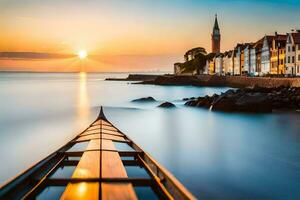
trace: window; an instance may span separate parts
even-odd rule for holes
[[[288,58],[288,62],[286,63],[290,63],[290,55]]]
[[[292,51],[295,51],[295,46],[293,46]]]
[[[299,64],[297,67],[297,73],[299,73],[300,72],[299,69]]]
[[[281,66],[282,64],[283,66],[284,61],[282,58],[280,61]]]
[[[295,61],[295,57],[293,55],[292,57],[292,63],[296,62]]]
[[[300,45],[298,43],[298,50],[300,50]]]
[[[298,61],[300,61],[300,55],[298,55]]]
[[[288,46],[288,52],[290,52],[290,46]]]

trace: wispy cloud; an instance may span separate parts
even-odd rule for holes
[[[31,52],[0,52],[0,59],[8,59],[12,60],[17,59],[24,59],[24,60],[28,59],[32,60],[37,59],[63,59],[75,57],[75,55],[69,54],[59,54],[49,53]]]

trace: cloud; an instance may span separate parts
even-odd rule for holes
[[[62,59],[71,58],[75,57],[75,55],[69,54],[61,54],[49,53],[31,52],[0,52],[0,59],[17,60],[32,60],[51,59]]]

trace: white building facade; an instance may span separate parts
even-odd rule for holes
[[[216,56],[215,61],[215,74],[219,75],[223,75],[224,74],[223,71],[223,58],[222,54],[220,54]]]
[[[224,64],[223,68],[224,66],[224,74],[227,75],[233,75],[233,51],[230,51],[225,54],[227,55],[223,57],[223,61],[224,60],[223,62]]]
[[[263,41],[263,45],[261,51],[261,71],[262,75],[265,75],[270,74],[271,68],[271,50],[270,52],[271,45],[273,38],[273,36],[265,36]]]
[[[241,75],[241,58],[240,60],[241,56],[241,46],[240,48],[239,46],[235,48],[234,53],[234,64],[233,75]]]
[[[250,74],[251,59],[250,54],[251,49],[252,45],[253,44],[247,44],[245,48],[244,49],[244,73],[249,74]]]
[[[258,74],[257,69],[257,49],[254,47],[253,46],[250,50],[250,59],[249,74],[255,76],[259,75]]]
[[[300,33],[298,32],[294,33],[288,33],[288,35],[286,45],[286,75],[296,76],[300,76]]]

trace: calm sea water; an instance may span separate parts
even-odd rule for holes
[[[110,120],[170,171],[198,198],[213,199],[300,199],[300,115],[294,114],[232,114],[217,112],[212,112],[205,109],[189,108],[183,106],[182,98],[187,97],[209,95],[227,90],[228,88],[205,88],[182,86],[165,86],[135,85],[125,82],[110,82],[104,81],[104,77],[125,77],[127,74],[96,74],[72,73],[68,74],[42,73],[1,73],[0,78],[0,184],[6,181],[66,143],[96,118],[100,105],[105,106],[105,113]],[[174,109],[164,109],[155,107],[160,103],[131,103],[132,99],[151,96],[161,101],[172,101],[178,106]]]

